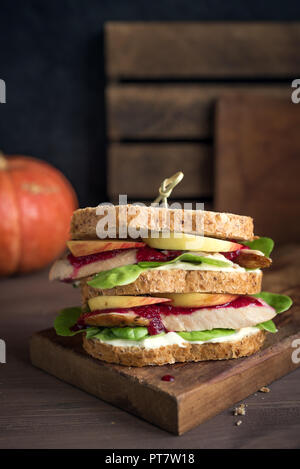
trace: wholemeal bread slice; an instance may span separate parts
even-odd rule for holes
[[[139,347],[125,347],[115,346],[101,342],[96,339],[86,339],[85,334],[83,337],[83,347],[88,354],[95,358],[111,363],[122,364],[120,365],[141,367],[149,365],[157,365],[172,364],[176,362],[182,362],[231,359],[251,355],[259,350],[263,344],[265,337],[265,332],[260,330],[257,333],[249,335],[238,341],[213,343],[196,344],[188,343],[183,347],[176,344],[164,346],[153,349],[147,349]]]
[[[96,214],[97,207],[88,207],[83,209],[79,209],[74,212],[71,222],[71,239],[98,239],[96,228],[97,224],[100,220],[104,221],[104,217],[109,217],[113,224],[109,227],[115,227],[118,233],[120,229],[126,233],[129,225],[131,229],[140,230],[146,230],[161,231],[167,228],[172,232],[182,232],[213,237],[224,239],[247,240],[253,240],[253,220],[251,217],[225,213],[197,210],[168,209],[160,207],[126,205],[122,206],[102,206],[103,211],[101,215]],[[125,238],[129,236],[125,234],[119,237]]]
[[[83,304],[86,304],[88,299],[99,295],[136,295],[156,293],[184,293],[197,292],[241,294],[252,294],[260,292],[261,288],[262,274],[260,270],[241,272],[237,272],[190,270],[182,270],[178,269],[166,270],[160,270],[154,269],[141,273],[136,282],[126,285],[104,290],[96,289],[88,285],[86,282],[92,278],[82,279],[80,283]]]

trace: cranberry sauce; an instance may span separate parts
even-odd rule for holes
[[[140,248],[137,251],[137,262],[148,261],[155,261],[164,262],[172,260],[182,254],[182,251],[178,251],[174,250],[170,251],[162,251],[155,249],[154,249],[147,246],[146,247]]]
[[[222,252],[219,254],[221,254],[229,260],[233,262],[235,262],[237,258],[240,253],[241,250],[246,249],[250,249],[246,246],[242,245],[243,246],[235,251],[226,252]]]
[[[128,308],[114,308],[102,310],[98,310],[88,313],[83,314],[79,319],[77,324],[81,325],[85,325],[85,319],[91,316],[98,315],[98,314],[116,312],[114,313],[126,314],[129,310],[135,312],[139,316],[146,318],[150,320],[148,327],[148,331],[150,335],[155,335],[166,331],[160,317],[161,312],[159,308],[160,305],[154,304],[156,305],[148,305],[136,307]]]
[[[161,380],[163,381],[172,382],[175,380],[174,376],[170,375],[167,374],[167,375],[162,376]]]
[[[116,250],[103,251],[101,252],[92,254],[84,256],[75,257],[73,254],[69,253],[67,257],[67,258],[71,264],[75,269],[77,269],[83,266],[94,262],[107,260],[112,258],[121,253],[124,252],[128,251],[130,249],[118,249]]]
[[[149,319],[150,323],[148,327],[148,331],[151,336],[166,331],[161,320],[161,315],[168,315],[191,314],[196,311],[202,309],[215,309],[231,307],[236,308],[245,307],[252,304],[254,306],[263,306],[259,299],[249,296],[240,295],[233,301],[220,305],[214,306],[184,307],[175,307],[170,305],[162,304],[146,305],[129,308],[114,308],[102,310],[98,310],[88,313],[83,314],[79,319],[78,324],[83,326],[85,323],[85,319],[91,316],[104,313],[106,314],[112,312],[122,314],[126,314],[129,310],[135,313],[139,316]]]
[[[128,252],[133,249],[131,248],[127,249],[120,249],[104,251],[84,256],[80,256],[76,257],[71,253],[68,254],[67,258],[70,263],[73,267],[73,272],[70,281],[72,281],[74,277],[78,274],[79,269],[84,266],[95,262],[108,260],[113,258],[122,253]]]
[[[70,330],[73,332],[77,332],[82,330],[87,329],[88,326],[83,322],[80,321],[80,318],[77,323],[74,326],[70,327]]]
[[[149,335],[155,335],[159,334],[163,332],[167,332],[161,320],[160,316],[156,317],[154,317],[150,322],[148,326],[148,331]]]
[[[136,251],[136,262],[149,261],[155,261],[164,262],[175,259],[177,257],[183,252],[181,251],[162,251],[155,249],[151,248],[147,247],[137,248],[121,249],[105,251],[84,256],[75,257],[72,253],[68,254],[67,258],[70,263],[74,268],[72,277],[75,277],[79,269],[84,266],[95,262],[108,260],[113,258],[120,254],[127,252],[133,249],[137,250]],[[66,280],[72,281],[72,278]]]
[[[84,256],[75,257],[72,253],[68,254],[67,258],[74,269],[72,277],[76,276],[80,268],[86,265],[96,262],[111,259],[122,253],[124,253],[134,249],[136,250],[136,262],[148,261],[157,262],[165,262],[170,261],[181,255],[183,251],[173,250],[165,250],[163,251],[145,246],[146,247],[138,248],[120,249],[105,251]],[[221,252],[221,254],[229,260],[234,262],[242,249],[246,249],[248,247],[243,245],[240,249],[230,252]],[[72,281],[72,278],[66,280]]]
[[[124,249],[120,249],[105,251],[84,256],[76,257],[70,253],[68,254],[67,258],[73,267],[77,269],[83,266],[94,262],[107,260],[112,258],[122,253],[128,252],[129,250],[136,249],[137,253],[136,258],[137,262],[146,261],[167,261],[172,260],[180,255],[183,251],[162,251],[155,249],[147,247],[143,247],[138,249],[134,248]]]

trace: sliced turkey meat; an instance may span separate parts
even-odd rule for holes
[[[167,316],[161,315],[161,320],[167,330],[172,331],[182,331],[205,330],[209,330],[217,328],[226,329],[240,329],[246,327],[250,327],[269,320],[273,318],[276,314],[275,310],[264,302],[263,306],[249,305],[244,307],[238,308],[229,307],[212,309],[203,308],[188,315],[169,315]]]
[[[92,326],[107,327],[143,326],[147,326],[150,324],[150,320],[146,318],[139,316],[132,311],[127,313],[102,313],[85,318],[85,324]]]
[[[73,265],[68,258],[57,260],[52,267],[49,274],[49,280],[53,280],[70,281],[93,275],[102,271],[106,271],[114,268],[136,263],[136,249],[128,249],[108,259],[95,261],[80,265]]]
[[[217,328],[232,329],[240,329],[246,327],[250,327],[269,320],[276,316],[276,311],[261,299],[261,306],[254,305],[252,304],[238,308],[228,306],[215,308],[202,308],[189,314],[176,314],[160,315],[160,319],[167,331],[193,331],[209,330]],[[111,327],[116,326],[148,326],[152,320],[137,315],[133,310],[128,309],[126,313],[116,313],[112,312],[106,313],[100,313],[90,316],[85,319],[85,324],[95,326]]]
[[[93,275],[97,273],[126,265],[134,264],[138,262],[138,257],[137,253],[142,251],[137,249],[126,249],[122,250],[107,252],[108,259],[97,259],[98,254],[77,258],[69,254],[68,256],[55,262],[50,270],[49,277],[50,280],[70,281]],[[231,260],[243,267],[254,269],[262,267],[267,267],[271,264],[271,260],[258,251],[247,249],[243,249]],[[208,255],[212,256],[213,253],[197,252],[193,252],[194,255]],[[161,256],[164,251],[157,251],[157,255]],[[170,256],[171,251],[165,256]],[[234,252],[227,255],[236,254]]]

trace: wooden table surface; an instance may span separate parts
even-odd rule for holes
[[[7,349],[7,363],[1,364],[0,387],[0,448],[141,448],[295,448],[300,447],[300,368],[270,385],[271,393],[259,392],[243,401],[247,406],[246,416],[233,417],[233,409],[229,409],[180,437],[172,435],[59,380],[35,368],[30,364],[28,350],[28,340],[33,332],[50,327],[59,308],[78,304],[79,292],[70,286],[56,283],[50,284],[47,279],[47,270],[36,274],[0,280],[0,338],[5,340]],[[283,248],[279,261],[265,278],[265,290],[271,281],[273,285],[279,284],[276,289],[279,293],[283,282],[290,286],[290,293],[298,301],[300,289],[299,267],[295,272],[290,266],[293,258],[295,262],[295,249]],[[300,248],[298,248],[296,259],[300,265]],[[242,425],[236,426],[237,420],[242,420]],[[285,276],[279,273],[285,268]]]

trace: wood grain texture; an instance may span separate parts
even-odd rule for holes
[[[230,209],[233,213],[246,214],[254,217],[256,234],[270,236],[274,238],[276,242],[298,242],[300,235],[300,197],[299,184],[300,162],[300,144],[299,135],[300,117],[299,108],[289,101],[278,99],[267,99],[236,96],[229,98],[222,98],[218,105],[216,119],[216,147],[215,158],[216,164],[215,191],[215,208],[219,211],[224,211]]]
[[[178,171],[183,171],[185,175],[184,181],[176,187],[172,196],[178,198],[196,198],[213,195],[213,171],[212,146],[205,144],[170,144],[119,144],[115,143],[108,146],[108,195],[113,199],[120,194],[126,194],[130,197],[154,199],[157,195],[159,186],[164,178],[170,176]]]
[[[129,448],[185,449],[196,448],[300,448],[300,369],[273,383],[268,394],[256,393],[246,399],[246,416],[234,417],[232,407],[219,414],[178,438],[144,421],[66,383],[32,366],[29,361],[28,350],[29,337],[36,331],[50,327],[58,308],[78,303],[78,291],[67,285],[48,282],[47,271],[5,279],[0,281],[1,313],[1,336],[7,343],[7,364],[1,365],[0,400],[1,409],[0,420],[0,448],[103,448],[110,449]],[[296,305],[300,307],[299,288],[300,247],[296,245],[282,247],[274,251],[273,266],[264,276],[264,288],[278,292],[286,291],[292,295]],[[174,366],[170,366],[167,373],[172,373]],[[242,420],[242,425],[236,426],[237,420]],[[174,369],[180,374],[180,367]]]
[[[135,22],[112,22],[105,25],[105,50],[107,73],[110,78],[143,79],[167,78],[258,77],[296,77],[300,71],[300,62],[298,50],[298,46],[300,39],[300,22],[281,23],[217,22],[196,23],[192,22],[155,22],[151,23]]]
[[[293,341],[300,338],[300,309],[294,308],[292,319],[289,311],[289,323],[281,328],[279,333],[268,335],[268,339],[262,351],[250,357],[241,359],[213,362],[178,364],[172,366],[172,375],[176,378],[172,384],[161,381],[161,377],[170,370],[170,366],[135,368],[108,364],[92,358],[83,351],[80,337],[64,338],[56,336],[55,331],[51,329],[34,334],[31,340],[30,353],[32,363],[45,371],[102,399],[126,410],[170,432],[180,435],[261,388],[296,368],[299,364],[293,363],[291,357],[293,350],[292,345]]]
[[[214,132],[214,106],[217,99],[221,96],[226,96],[240,92],[244,95],[283,97],[288,101],[290,99],[291,89],[289,84],[280,85],[244,84],[187,84],[173,85],[169,83],[156,85],[136,84],[111,84],[106,89],[107,119],[107,132],[110,140],[133,139],[199,139],[212,137]]]

